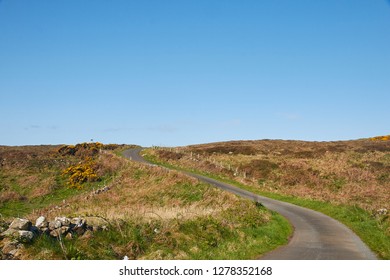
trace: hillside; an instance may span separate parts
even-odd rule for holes
[[[157,167],[150,167],[127,160],[119,156],[121,151],[132,146],[105,145],[98,143],[85,143],[74,146],[52,146],[0,147],[0,231],[4,231],[17,216],[31,221],[30,230],[35,235],[32,240],[20,242],[20,236],[0,236],[0,258],[5,259],[121,259],[126,256],[131,259],[243,259],[254,258],[286,242],[291,231],[284,219],[260,206],[202,183],[176,172]],[[35,220],[41,216],[51,222],[39,228],[34,228]],[[88,226],[93,222],[98,220],[100,225]],[[83,223],[83,229],[77,229],[77,223]],[[62,220],[57,230],[55,224]]]
[[[210,173],[216,173],[245,184],[251,185],[261,190],[338,203],[354,204],[368,210],[373,211],[383,208],[390,209],[390,141],[379,141],[369,139],[352,141],[326,142],[287,141],[281,140],[238,141],[204,144],[178,148],[158,149],[150,152],[154,155],[169,162]]]
[[[366,139],[349,141],[319,142],[275,140],[241,141],[236,141],[204,144],[173,148],[167,148],[155,147],[144,152],[148,159],[157,163],[208,175],[240,186],[253,192],[293,203],[320,211],[341,221],[351,228],[379,255],[383,258],[390,258],[390,221],[389,217],[390,201],[390,143],[388,135]]]

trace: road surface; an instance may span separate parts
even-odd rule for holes
[[[267,208],[278,213],[287,218],[294,228],[294,232],[288,244],[264,255],[259,259],[278,260],[371,260],[376,259],[375,254],[361,241],[359,237],[343,224],[321,213],[306,208],[264,197],[225,183],[203,176],[187,172],[183,172],[188,175],[227,191],[262,204]],[[141,147],[124,151],[123,155],[132,160],[146,164],[153,165],[140,156]]]

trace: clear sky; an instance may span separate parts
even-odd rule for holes
[[[93,140],[108,143],[132,143],[146,146],[155,145],[171,146],[230,140],[265,139],[336,140],[353,139],[390,133],[390,2],[383,0],[263,0],[104,0],[83,1],[75,0],[60,1],[46,0],[0,0],[0,145],[78,143]]]

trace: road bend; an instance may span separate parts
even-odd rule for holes
[[[346,226],[330,217],[316,211],[302,207],[261,196],[220,181],[204,176],[187,172],[182,172],[202,181],[250,200],[260,203],[270,210],[277,212],[286,218],[294,228],[294,232],[288,244],[280,247],[260,257],[259,259],[272,260],[372,260],[376,259],[375,254],[361,241],[359,237]],[[122,154],[126,157],[135,161],[150,165],[154,165],[145,160],[140,154],[141,148],[127,150]]]

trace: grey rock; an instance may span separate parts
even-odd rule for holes
[[[60,228],[62,225],[61,221],[57,220],[53,220],[55,221],[51,221],[49,224],[49,228],[50,230],[54,230]]]
[[[55,220],[56,221],[61,223],[61,226],[69,226],[70,224],[70,219],[66,217],[56,217]]]
[[[73,218],[71,221],[72,231],[76,234],[80,236],[85,233],[86,227],[86,221],[84,219],[80,218]]]
[[[32,241],[34,237],[34,236],[33,232],[24,230],[19,230],[21,231],[18,231],[19,236],[18,239],[20,242],[27,243]]]
[[[40,216],[36,221],[35,226],[38,228],[43,228],[48,226],[48,223],[45,217],[44,216]]]
[[[23,219],[17,218],[13,220],[9,228],[17,230],[29,230],[32,224],[29,220],[25,219]]]
[[[73,224],[75,228],[78,227],[84,227],[86,223],[87,222],[83,219],[79,217],[77,218],[75,218],[71,219],[71,224]]]
[[[0,234],[3,238],[4,237],[18,236],[18,230],[17,230],[10,228],[8,229],[2,233]]]

